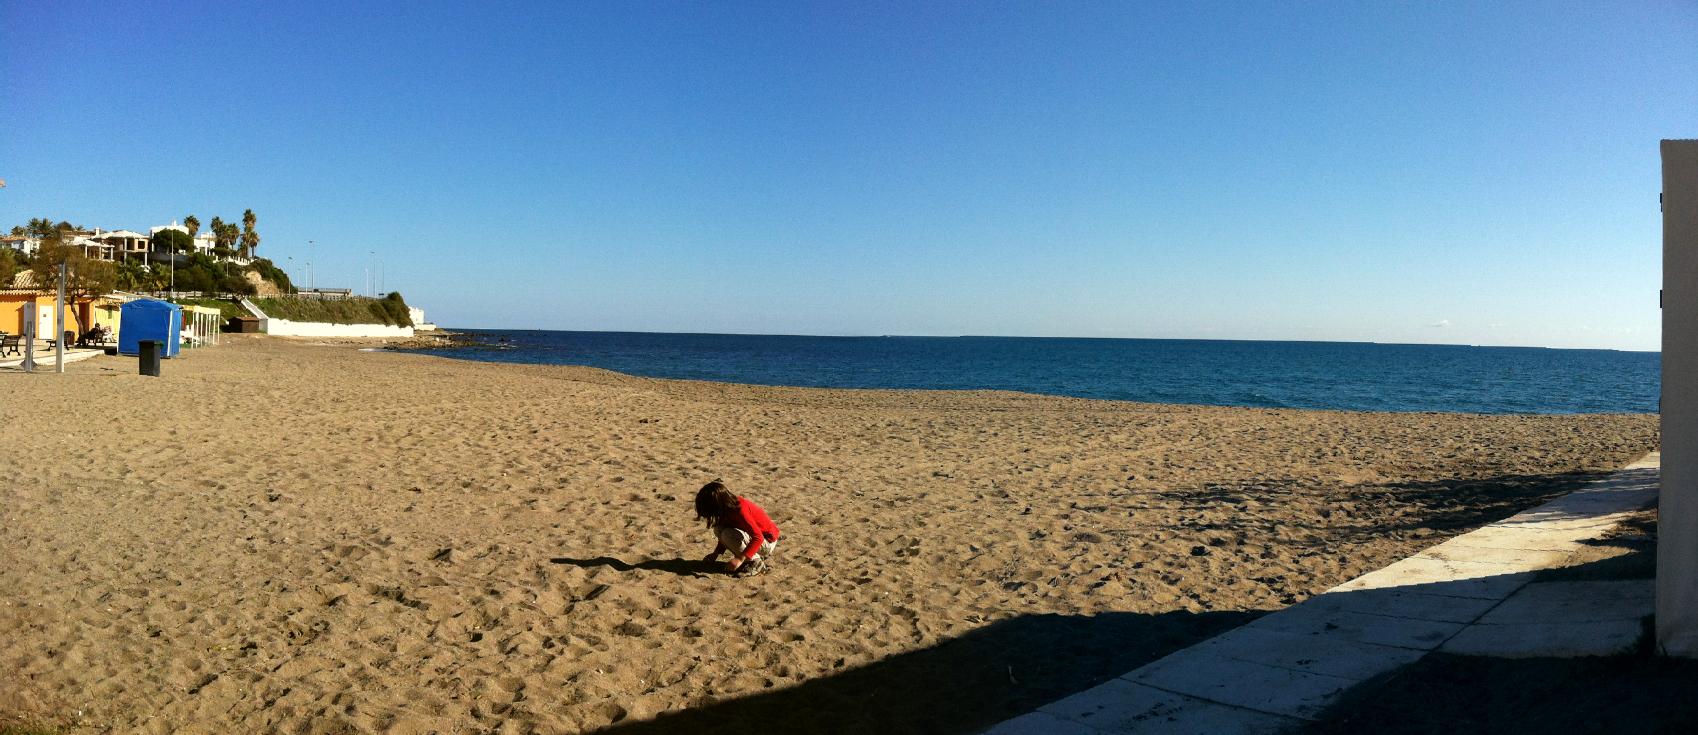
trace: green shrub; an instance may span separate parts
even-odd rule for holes
[[[166,252],[185,253],[193,251],[193,239],[185,232],[170,229],[166,229],[153,234],[150,238],[150,246],[156,251]]]
[[[117,284],[119,288],[156,291],[172,288],[178,291],[202,291],[251,295],[256,292],[255,285],[244,277],[244,269],[233,264],[219,261],[202,253],[195,253],[178,263],[174,269],[169,262],[154,262],[145,270],[137,263],[122,263],[117,266]]]
[[[382,324],[396,326],[412,326],[407,306],[399,293],[391,293],[388,297],[377,299],[358,297],[339,300],[323,300],[311,298],[287,297],[253,299],[254,303],[268,316],[291,321],[320,322],[343,324]]]
[[[277,266],[270,260],[262,258],[257,258],[250,262],[250,269],[256,271],[260,276],[276,285],[282,293],[294,293],[298,290],[293,286],[287,273]]]

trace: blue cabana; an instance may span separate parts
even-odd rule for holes
[[[162,358],[177,356],[180,348],[182,325],[182,312],[179,306],[167,302],[151,299],[139,299],[120,306],[119,353],[125,355],[138,355],[140,350],[139,342],[145,340],[155,340],[163,342]]]

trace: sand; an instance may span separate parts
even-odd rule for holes
[[[1547,498],[1657,447],[1655,416],[1500,417],[1210,408],[1092,401],[1000,393],[787,389],[640,379],[586,368],[497,365],[244,336],[166,363],[163,379],[137,377],[132,359],[101,358],[69,366],[67,376],[0,373],[0,469],[0,713],[92,732],[575,732],[611,726],[620,731],[971,731],[1108,677]],[[691,514],[693,490],[716,476],[766,507],[785,534],[771,573],[732,579],[699,562],[714,542]]]

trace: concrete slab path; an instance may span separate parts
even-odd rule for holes
[[[1611,581],[1548,582],[1530,584],[1447,641],[1440,650],[1446,653],[1510,658],[1598,656],[1618,654],[1631,650],[1643,635],[1643,619],[1652,613],[1654,605],[1654,579]]]
[[[93,358],[104,354],[104,350],[90,349],[67,349],[64,360],[67,364]],[[35,356],[37,372],[53,372],[55,360],[52,351],[48,350],[44,353],[39,353]],[[23,359],[20,355],[0,360],[0,368],[14,368],[21,370]]]
[[[1101,735],[1105,733],[1276,733],[1309,722],[1353,685],[1414,662],[1433,650],[1495,656],[1597,655],[1622,651],[1638,639],[1641,617],[1651,611],[1650,581],[1532,583],[1537,570],[1562,567],[1584,545],[1657,500],[1659,454],[1653,454],[1576,492],[1446,542],[1300,603],[990,729],[989,734]]]

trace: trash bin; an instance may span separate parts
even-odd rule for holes
[[[140,374],[148,376],[159,377],[161,373],[161,349],[163,345],[159,340],[142,340],[138,342],[139,352]]]

